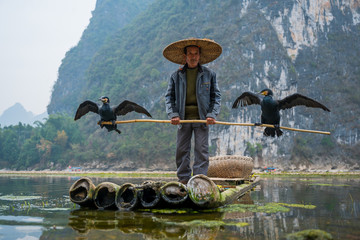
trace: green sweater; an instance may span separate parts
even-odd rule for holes
[[[185,119],[187,120],[191,120],[200,119],[198,109],[196,93],[196,82],[198,70],[198,67],[192,69],[187,67],[186,71],[187,85],[186,95],[185,112]]]

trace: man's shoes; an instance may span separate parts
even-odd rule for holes
[[[177,182],[183,183],[181,184],[187,185],[187,184],[189,180],[188,179],[186,180],[180,180]]]

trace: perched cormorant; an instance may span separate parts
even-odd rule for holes
[[[118,105],[110,108],[110,101],[108,97],[104,96],[99,99],[104,104],[100,107],[95,103],[89,100],[85,101],[79,105],[74,119],[75,121],[79,119],[90,111],[99,114],[101,118],[99,123],[100,123],[101,128],[105,127],[109,131],[116,130],[120,135],[121,131],[117,129],[116,120],[117,116],[121,115],[125,115],[128,113],[133,111],[147,115],[148,117],[152,117],[146,109],[135,103],[127,100],[124,101]],[[108,121],[112,122],[112,125],[103,125],[102,122],[106,122]]]
[[[261,105],[261,112],[262,110],[261,119],[261,124],[271,124],[275,126],[275,128],[266,127],[264,131],[264,135],[267,136],[275,137],[275,132],[278,137],[282,135],[282,132],[279,127],[280,119],[280,115],[279,111],[285,109],[291,108],[295,106],[302,105],[307,106],[305,107],[321,108],[326,111],[330,111],[327,107],[320,103],[310,98],[297,93],[288,96],[281,100],[274,100],[272,90],[268,89],[263,89],[259,94],[266,96],[262,99],[256,94],[249,92],[244,92],[237,98],[233,104],[232,108],[236,108],[240,105],[241,107],[250,105],[257,104]],[[258,122],[254,125],[260,125]]]

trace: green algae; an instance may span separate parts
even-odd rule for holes
[[[249,225],[249,223],[245,222],[227,222],[219,220],[198,220],[179,222],[167,221],[159,219],[156,219],[157,221],[162,223],[166,225],[170,225],[186,227],[201,227],[212,228],[228,226],[244,227]]]
[[[281,171],[283,172],[271,173],[273,172],[267,173],[256,173],[255,175],[261,176],[267,178],[272,178],[283,177],[287,178],[288,177],[293,177],[312,178],[325,177],[329,177],[333,178],[334,177],[347,178],[351,177],[352,178],[360,178],[360,172],[316,172],[318,173],[310,172],[300,172],[302,171],[296,172],[291,172]]]
[[[271,213],[284,212],[288,212],[290,209],[280,205],[281,204],[275,203],[266,203],[265,205],[243,204],[233,204],[214,209],[203,210],[203,212],[238,212],[242,213],[247,212],[258,212]]]
[[[352,185],[340,184],[332,184],[318,183],[313,183],[315,184],[310,184],[308,185],[315,186],[328,186],[343,187],[347,187]]]
[[[333,238],[331,234],[326,232],[322,230],[316,229],[308,229],[298,232],[289,234],[286,236],[286,240],[310,240],[308,239],[315,240],[332,240]]]
[[[314,205],[297,204],[283,203],[277,203],[274,202],[270,203],[266,203],[265,205],[245,204],[232,204],[217,208],[208,209],[204,209],[194,210],[189,208],[177,209],[139,209],[138,211],[155,213],[162,214],[193,214],[200,213],[221,212],[236,212],[243,213],[248,212],[259,213],[263,212],[264,213],[271,213],[286,212],[290,211],[290,208],[299,208],[310,209],[314,209],[317,207]]]
[[[279,203],[277,204],[287,207],[303,208],[308,209],[315,209],[316,207],[315,205],[311,205],[297,204],[280,203]]]
[[[266,203],[265,205],[243,204],[233,204],[218,208],[214,209],[201,210],[203,211],[201,212],[238,212],[242,213],[247,212],[259,213],[260,212],[267,213],[271,213],[286,212],[290,211],[290,207],[295,208],[313,209],[317,207],[313,205],[296,204],[280,203]]]
[[[312,182],[312,183],[308,185],[319,186],[334,186],[338,187],[336,186],[347,187],[352,185],[343,184],[339,184],[323,183],[315,183],[320,180],[317,179],[300,179],[300,181],[305,182]]]
[[[301,179],[298,181],[307,182],[316,182],[319,180],[317,179]]]
[[[187,209],[183,208],[185,209],[140,209],[137,211],[148,212],[154,213],[167,214],[181,214],[194,213],[198,213],[198,211],[195,211],[191,209]]]
[[[9,206],[7,205],[0,205],[0,211],[7,210],[9,209]]]
[[[45,211],[67,211],[71,209],[69,208],[62,208],[56,207],[58,208],[54,207],[56,208],[40,208],[40,210]]]
[[[0,196],[0,200],[11,201],[18,201],[35,200],[43,198],[40,196],[21,196],[7,195],[3,195],[5,196]]]

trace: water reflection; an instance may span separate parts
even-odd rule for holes
[[[175,214],[159,213],[136,211],[117,211],[82,209],[70,211],[69,224],[70,227],[83,236],[92,236],[96,235],[97,230],[106,231],[119,231],[120,236],[126,236],[126,240],[130,237],[142,236],[142,239],[207,239],[216,239],[218,232],[225,227],[232,227],[236,232],[242,228],[236,224],[242,222],[247,224],[248,221],[254,221],[254,212],[243,212],[239,213],[233,212],[201,212],[188,209],[184,209]],[[250,194],[247,194],[240,199],[236,201],[235,204],[253,204]]]
[[[221,219],[222,213],[202,215],[200,216],[191,214],[184,216],[183,214],[181,217],[172,215],[137,212],[106,211],[90,210],[82,209],[80,210],[71,211],[69,219],[69,225],[80,234],[91,235],[98,230],[106,231],[113,230],[119,230],[121,235],[143,235],[144,239],[150,237],[155,239],[160,238],[194,239],[195,234],[198,239],[214,239],[219,228],[220,227],[196,227],[196,229],[188,226],[178,225],[174,223],[178,222],[191,221],[201,219],[209,219],[211,215],[211,220]]]
[[[228,209],[221,208],[217,211],[158,212],[134,211],[113,211],[80,209],[69,201],[68,191],[75,179],[64,177],[0,177],[0,220],[0,238],[7,239],[25,238],[32,239],[219,239],[284,239],[287,234],[307,229],[320,229],[331,233],[334,239],[359,239],[360,231],[360,219],[359,215],[360,199],[360,179],[328,178],[315,179],[307,178],[273,178],[263,179],[258,187],[248,195],[243,197]],[[92,179],[97,186],[100,182],[109,181],[121,185],[130,179],[100,179]],[[8,195],[21,196],[20,200],[12,200]],[[272,205],[274,203],[287,203],[291,206]],[[316,205],[315,209],[306,209],[307,205]],[[41,196],[41,199],[29,198],[31,196]],[[144,181],[140,178],[139,183]],[[295,206],[290,204],[299,204]]]

